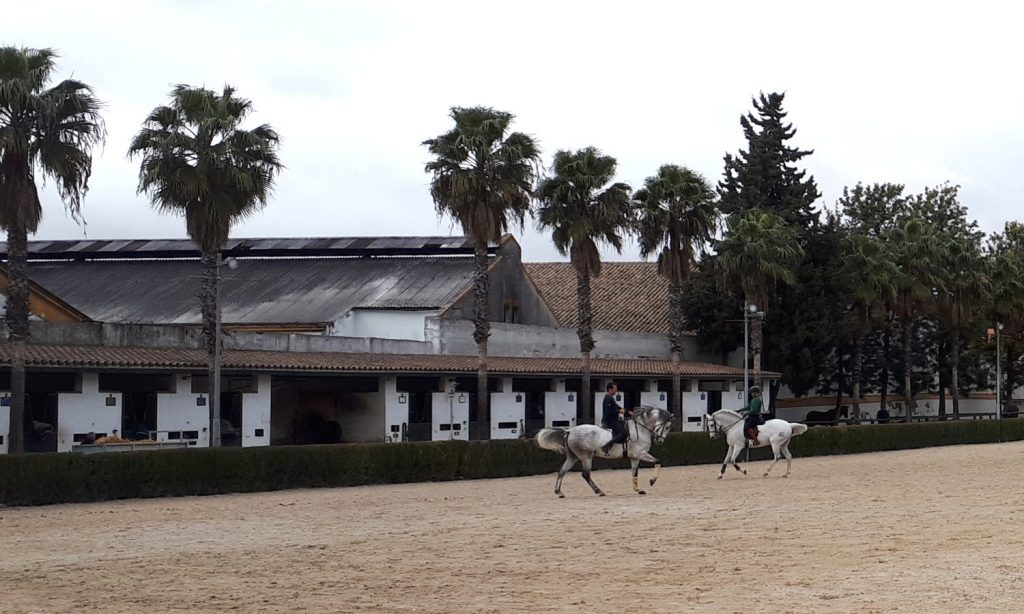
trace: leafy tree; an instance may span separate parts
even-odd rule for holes
[[[1024,384],[1024,326],[1019,315],[1024,311],[1024,225],[1019,222],[1007,222],[1003,231],[990,237],[987,248],[991,286],[991,295],[987,308],[982,310],[989,326],[994,328],[997,322],[1004,323],[1004,330],[1000,333],[1003,338],[1004,390],[1011,391]],[[991,343],[989,349],[994,352],[995,344]]]
[[[21,453],[24,447],[25,379],[24,346],[29,336],[29,279],[27,273],[28,236],[37,230],[43,215],[36,179],[53,180],[60,197],[73,219],[80,222],[82,201],[87,191],[92,168],[92,149],[104,141],[106,133],[100,112],[101,104],[87,84],[70,78],[51,86],[57,56],[54,50],[0,47],[0,225],[7,233],[7,268],[9,283],[5,318],[12,349],[10,433],[9,449],[11,453]]]
[[[683,341],[686,330],[684,310],[684,288],[694,269],[697,255],[709,244],[717,227],[718,217],[714,191],[701,175],[687,168],[674,165],[662,165],[655,176],[647,177],[644,186],[633,195],[638,210],[637,227],[641,256],[645,258],[658,252],[658,272],[669,283],[669,337],[673,359],[672,407],[676,414],[678,423],[682,427],[680,364],[683,358]]]
[[[763,309],[767,308],[780,285],[793,283],[796,279],[795,271],[804,253],[798,242],[796,232],[780,217],[772,213],[755,209],[742,214],[735,214],[729,218],[726,238],[718,244],[718,265],[723,276],[742,291],[746,304],[754,304]],[[751,330],[754,379],[761,386],[762,320],[754,317]]]
[[[964,337],[969,327],[977,321],[981,308],[988,303],[991,289],[986,263],[978,242],[968,237],[949,237],[942,251],[941,284],[942,289],[939,298],[940,318],[948,332],[949,348],[950,388],[954,418],[959,418],[960,383],[959,379],[961,352]]]
[[[632,217],[629,186],[624,183],[612,183],[617,165],[616,160],[591,146],[574,152],[556,151],[551,168],[552,174],[539,182],[535,193],[539,204],[537,212],[538,224],[542,230],[551,230],[553,243],[560,254],[569,256],[576,273],[578,308],[578,334],[582,359],[581,422],[590,422],[593,417],[591,410],[591,353],[594,348],[590,279],[601,274],[601,263],[598,243],[606,243],[621,253],[623,231],[630,228]]]
[[[860,406],[864,339],[875,321],[884,316],[886,306],[895,298],[895,282],[898,272],[885,245],[879,238],[864,234],[854,233],[844,240],[843,261],[840,276],[842,286],[848,298],[854,318],[854,347],[852,361],[852,402],[853,416],[860,417]]]
[[[531,204],[532,189],[540,156],[538,147],[532,138],[520,132],[509,132],[514,115],[487,107],[452,107],[450,116],[456,125],[448,132],[423,142],[434,157],[424,168],[431,176],[431,195],[439,215],[451,217],[459,223],[464,233],[474,243],[475,257],[474,288],[474,339],[478,347],[478,375],[477,396],[478,420],[489,420],[489,391],[487,381],[487,343],[490,333],[488,306],[488,245],[499,241],[513,223],[522,226]]]
[[[221,92],[179,84],[170,93],[170,105],[158,106],[148,116],[129,146],[129,157],[141,159],[138,192],[145,193],[158,211],[184,217],[188,234],[201,253],[202,283],[200,296],[203,334],[210,357],[209,378],[211,396],[214,389],[213,357],[216,352],[221,332],[215,325],[220,307],[216,300],[219,281],[218,257],[234,225],[262,210],[272,193],[275,179],[282,167],[277,155],[280,136],[266,123],[246,131],[241,126],[253,109],[251,101],[236,96],[234,88],[226,85]],[[220,399],[211,398],[211,445],[219,445]]]
[[[913,395],[912,376],[913,365],[912,346],[915,320],[933,306],[934,292],[941,284],[938,267],[938,251],[935,237],[927,223],[917,216],[911,216],[890,232],[886,239],[892,247],[893,259],[899,272],[896,278],[896,299],[893,308],[899,318],[902,329],[903,390],[907,409],[906,418],[908,422],[916,406]]]

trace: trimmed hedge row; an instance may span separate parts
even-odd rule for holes
[[[356,444],[174,450],[96,454],[41,454],[0,457],[0,505],[34,505],[130,498],[195,495],[282,490],[291,488],[326,487],[534,475],[557,471],[562,455],[539,449],[532,440],[506,440],[498,441]],[[1024,420],[948,422],[813,428],[793,440],[791,449],[795,457],[894,450],[949,445],[1024,440]],[[653,453],[666,465],[720,463],[725,453],[725,445],[700,433],[674,433]],[[770,449],[752,450],[751,460],[770,458]],[[616,462],[615,467],[629,466],[624,462]]]

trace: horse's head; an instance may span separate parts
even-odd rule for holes
[[[674,416],[670,411],[654,407],[645,406],[633,413],[633,417],[636,422],[651,432],[654,443],[658,445],[662,445],[671,429],[674,420]]]
[[[723,409],[710,414],[704,414],[702,417],[702,425],[704,432],[708,433],[711,439],[716,439],[728,429],[729,423],[735,424],[735,420],[743,418],[737,413],[731,410]]]

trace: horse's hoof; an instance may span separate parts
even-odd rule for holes
[[[602,497],[607,495],[604,492],[600,491],[597,494]]]
[[[715,478],[720,480],[723,479],[723,475],[721,474]]]
[[[763,476],[765,478],[767,478],[769,474],[768,473],[764,473]]]
[[[565,498],[565,495],[561,493],[556,493],[559,498]]]
[[[788,474],[785,474],[781,477],[784,478],[788,478]]]
[[[637,494],[640,495],[645,495],[647,494],[646,491],[644,491],[640,490],[642,491],[637,491]]]
[[[649,485],[652,486],[655,484],[656,480],[654,479],[650,479],[649,481]]]
[[[748,475],[747,471],[746,470],[742,470],[743,475]]]

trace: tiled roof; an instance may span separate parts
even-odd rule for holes
[[[476,371],[476,356],[409,355],[321,352],[301,352],[226,350],[222,359],[222,368],[234,370],[310,371],[321,372],[472,373]],[[207,364],[206,352],[197,349],[125,347],[29,345],[24,349],[27,367],[49,367],[204,370]],[[578,358],[488,357],[488,364],[491,374],[552,375],[572,375],[580,372],[581,362]],[[664,377],[672,375],[672,361],[647,359],[593,359],[592,366],[593,375]],[[742,377],[743,369],[707,363],[682,362],[681,374],[685,376],[715,376]],[[3,344],[0,348],[0,365],[10,365],[10,346]],[[775,378],[779,374],[764,372],[764,377]]]
[[[657,264],[652,262],[604,262],[600,276],[591,280],[594,329],[659,334],[669,334],[668,309],[668,283],[657,273]],[[526,269],[561,327],[574,328],[578,325],[575,271],[570,263],[523,263]]]

